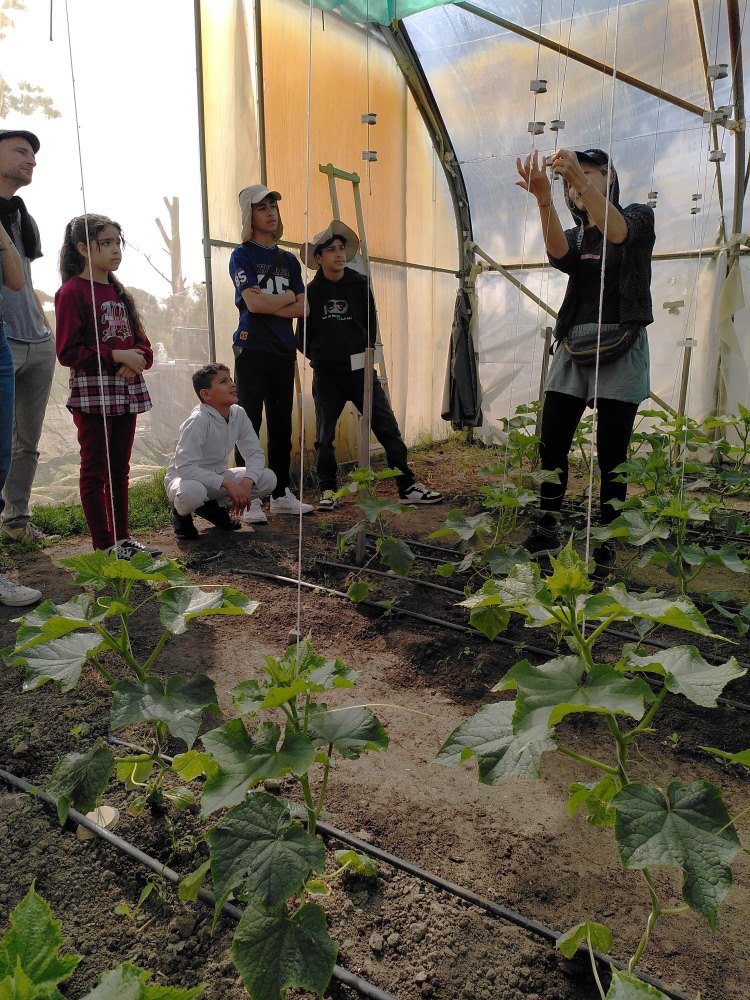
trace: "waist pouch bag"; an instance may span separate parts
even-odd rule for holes
[[[621,325],[609,331],[602,330],[600,336],[596,331],[578,336],[572,341],[566,339],[563,343],[564,348],[575,364],[583,366],[592,366],[596,364],[598,354],[598,360],[600,365],[609,363],[624,355],[632,347],[639,335],[641,329],[640,325]]]

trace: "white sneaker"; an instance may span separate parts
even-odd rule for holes
[[[250,507],[245,510],[241,517],[241,521],[245,524],[267,524],[267,518],[262,506],[262,502],[260,498],[256,498],[251,501]]]
[[[26,606],[35,603],[41,599],[42,595],[40,591],[16,583],[3,576],[0,576],[0,604],[15,607]]]
[[[307,514],[313,512],[313,506],[300,501],[287,487],[283,496],[276,498],[272,496],[270,500],[270,511],[274,514],[294,514],[292,515]]]

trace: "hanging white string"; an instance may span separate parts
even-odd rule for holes
[[[299,490],[300,508],[298,514],[297,562],[296,642],[298,663],[300,654],[302,605],[303,513],[302,506],[305,469],[305,411],[307,359],[307,325],[308,303],[307,282],[303,280],[304,288],[302,327],[303,333],[303,359],[301,367],[299,412],[300,416],[300,463]],[[306,104],[307,122],[306,149],[305,231],[305,244],[309,246],[310,236],[311,145],[311,108],[313,41],[313,0],[309,0],[308,23],[308,70]],[[304,260],[301,265],[307,266]]]
[[[588,564],[590,552],[593,499],[594,455],[598,421],[598,391],[600,360],[599,349],[601,337],[606,265],[610,201],[610,192],[612,181],[612,156],[615,96],[617,81],[620,0],[617,0],[614,37],[613,67],[609,119],[609,132],[607,154],[608,161],[604,227],[602,235],[602,252],[598,310],[597,351],[594,374],[594,399],[592,429],[589,453],[589,474],[585,544],[585,560]],[[606,23],[609,25],[609,9]]]
[[[91,265],[91,247],[88,228],[88,217],[82,152],[80,136],[80,124],[78,111],[77,96],[68,5],[68,0],[65,0],[65,15],[73,100],[74,114],[81,186],[81,192],[85,225],[85,232],[89,273],[89,283],[91,294],[99,388],[102,410],[103,432],[108,477],[110,513],[115,554],[119,559],[117,531],[111,463],[110,447],[104,389],[102,362],[100,350],[99,331],[95,286]]]

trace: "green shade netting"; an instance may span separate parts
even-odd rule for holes
[[[312,0],[314,6],[327,11],[335,11],[347,20],[357,23],[375,23],[386,25],[394,20],[401,19],[418,12],[450,3],[456,0]],[[310,0],[302,0],[307,6]]]

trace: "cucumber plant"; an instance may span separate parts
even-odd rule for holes
[[[330,708],[316,696],[355,686],[355,673],[337,659],[328,660],[315,653],[309,638],[287,649],[281,658],[266,657],[263,679],[242,681],[231,693],[240,717],[201,737],[203,751],[192,750],[176,758],[173,766],[186,778],[207,775],[201,801],[203,816],[228,809],[207,835],[211,858],[187,879],[182,898],[193,898],[210,869],[218,915],[231,894],[245,906],[234,936],[231,955],[253,1000],[278,1000],[294,985],[322,996],[330,980],[338,949],[328,934],[324,910],[313,899],[330,893],[332,881],[348,870],[367,877],[377,871],[372,861],[350,850],[336,852],[336,871],[326,872],[326,851],[322,840],[316,833],[336,755],[353,761],[366,751],[385,751],[389,737],[377,717],[365,706]],[[302,804],[280,800],[257,787],[265,780],[289,775],[301,790]]]
[[[538,778],[543,754],[556,750],[595,774],[596,780],[575,782],[569,789],[569,816],[583,809],[589,824],[612,828],[623,867],[641,871],[650,906],[642,936],[624,974],[614,970],[608,993],[597,979],[601,998],[637,1000],[662,995],[633,975],[658,919],[694,909],[715,930],[719,906],[732,884],[731,861],[742,848],[719,788],[705,781],[673,782],[665,789],[633,780],[630,757],[639,739],[652,731],[656,717],[669,691],[703,707],[713,707],[726,684],[746,673],[733,656],[721,665],[708,664],[695,647],[684,645],[653,653],[629,644],[614,665],[598,661],[594,649],[605,628],[618,621],[630,621],[636,626],[658,623],[690,633],[716,638],[693,603],[685,597],[667,600],[653,594],[630,594],[620,583],[594,594],[585,566],[568,543],[558,558],[551,558],[553,573],[544,579],[535,563],[519,565],[502,580],[491,579],[462,603],[471,610],[471,622],[490,638],[506,627],[512,614],[520,616],[529,628],[554,627],[566,652],[539,666],[523,660],[515,664],[493,690],[515,690],[515,699],[485,706],[451,733],[437,754],[436,761],[452,767],[473,756],[478,762],[479,782],[494,785],[511,778]],[[580,712],[600,715],[612,739],[612,753],[599,760],[566,745],[556,726]],[[608,950],[613,936],[605,926],[586,922],[562,937],[559,945],[570,954],[581,945]],[[661,864],[681,869],[683,876],[682,903],[660,900],[650,869]]]
[[[363,572],[377,558],[391,571],[402,577],[408,576],[415,557],[409,546],[402,540],[389,533],[388,526],[391,518],[409,508],[395,499],[381,499],[374,495],[373,488],[378,482],[394,478],[401,473],[397,470],[387,468],[376,472],[370,468],[355,468],[350,474],[350,481],[332,496],[338,499],[357,494],[356,504],[362,512],[363,520],[338,536],[337,549],[340,555],[347,546],[355,543],[359,534],[366,529],[367,524],[373,525],[378,534],[373,554],[356,573],[357,578],[348,589],[350,599],[356,602],[367,598],[373,587],[362,579]]]
[[[61,605],[46,601],[20,618],[14,646],[2,650],[5,665],[25,667],[24,690],[36,689],[51,680],[65,693],[77,686],[88,663],[112,689],[111,730],[139,723],[150,725],[150,751],[116,758],[109,746],[97,742],[87,752],[67,754],[57,763],[46,790],[56,799],[59,821],[64,824],[71,806],[85,813],[97,804],[116,768],[118,778],[137,791],[128,809],[135,816],[148,804],[161,805],[165,800],[180,810],[196,802],[193,794],[187,786],[165,787],[164,780],[173,771],[161,756],[170,735],[191,747],[195,741],[204,711],[219,712],[213,682],[203,674],[187,677],[171,674],[165,682],[151,671],[168,640],[184,633],[192,620],[209,615],[251,615],[258,604],[227,585],[205,590],[190,584],[175,561],[140,553],[128,562],[99,551],[62,560],[61,564],[75,573],[75,584],[87,589]],[[138,656],[134,641],[139,617],[148,605],[157,604],[163,632],[151,649]],[[118,676],[123,666],[130,676]]]
[[[10,913],[10,925],[0,940],[0,997],[10,1000],[63,1000],[64,995],[58,987],[71,977],[80,961],[80,956],[71,953],[61,954],[64,941],[60,929],[60,921],[55,919],[48,904],[32,887],[26,896]],[[204,986],[183,989],[149,983],[152,974],[126,962],[113,970],[103,973],[97,986],[85,994],[84,1000],[192,1000],[203,992]]]

